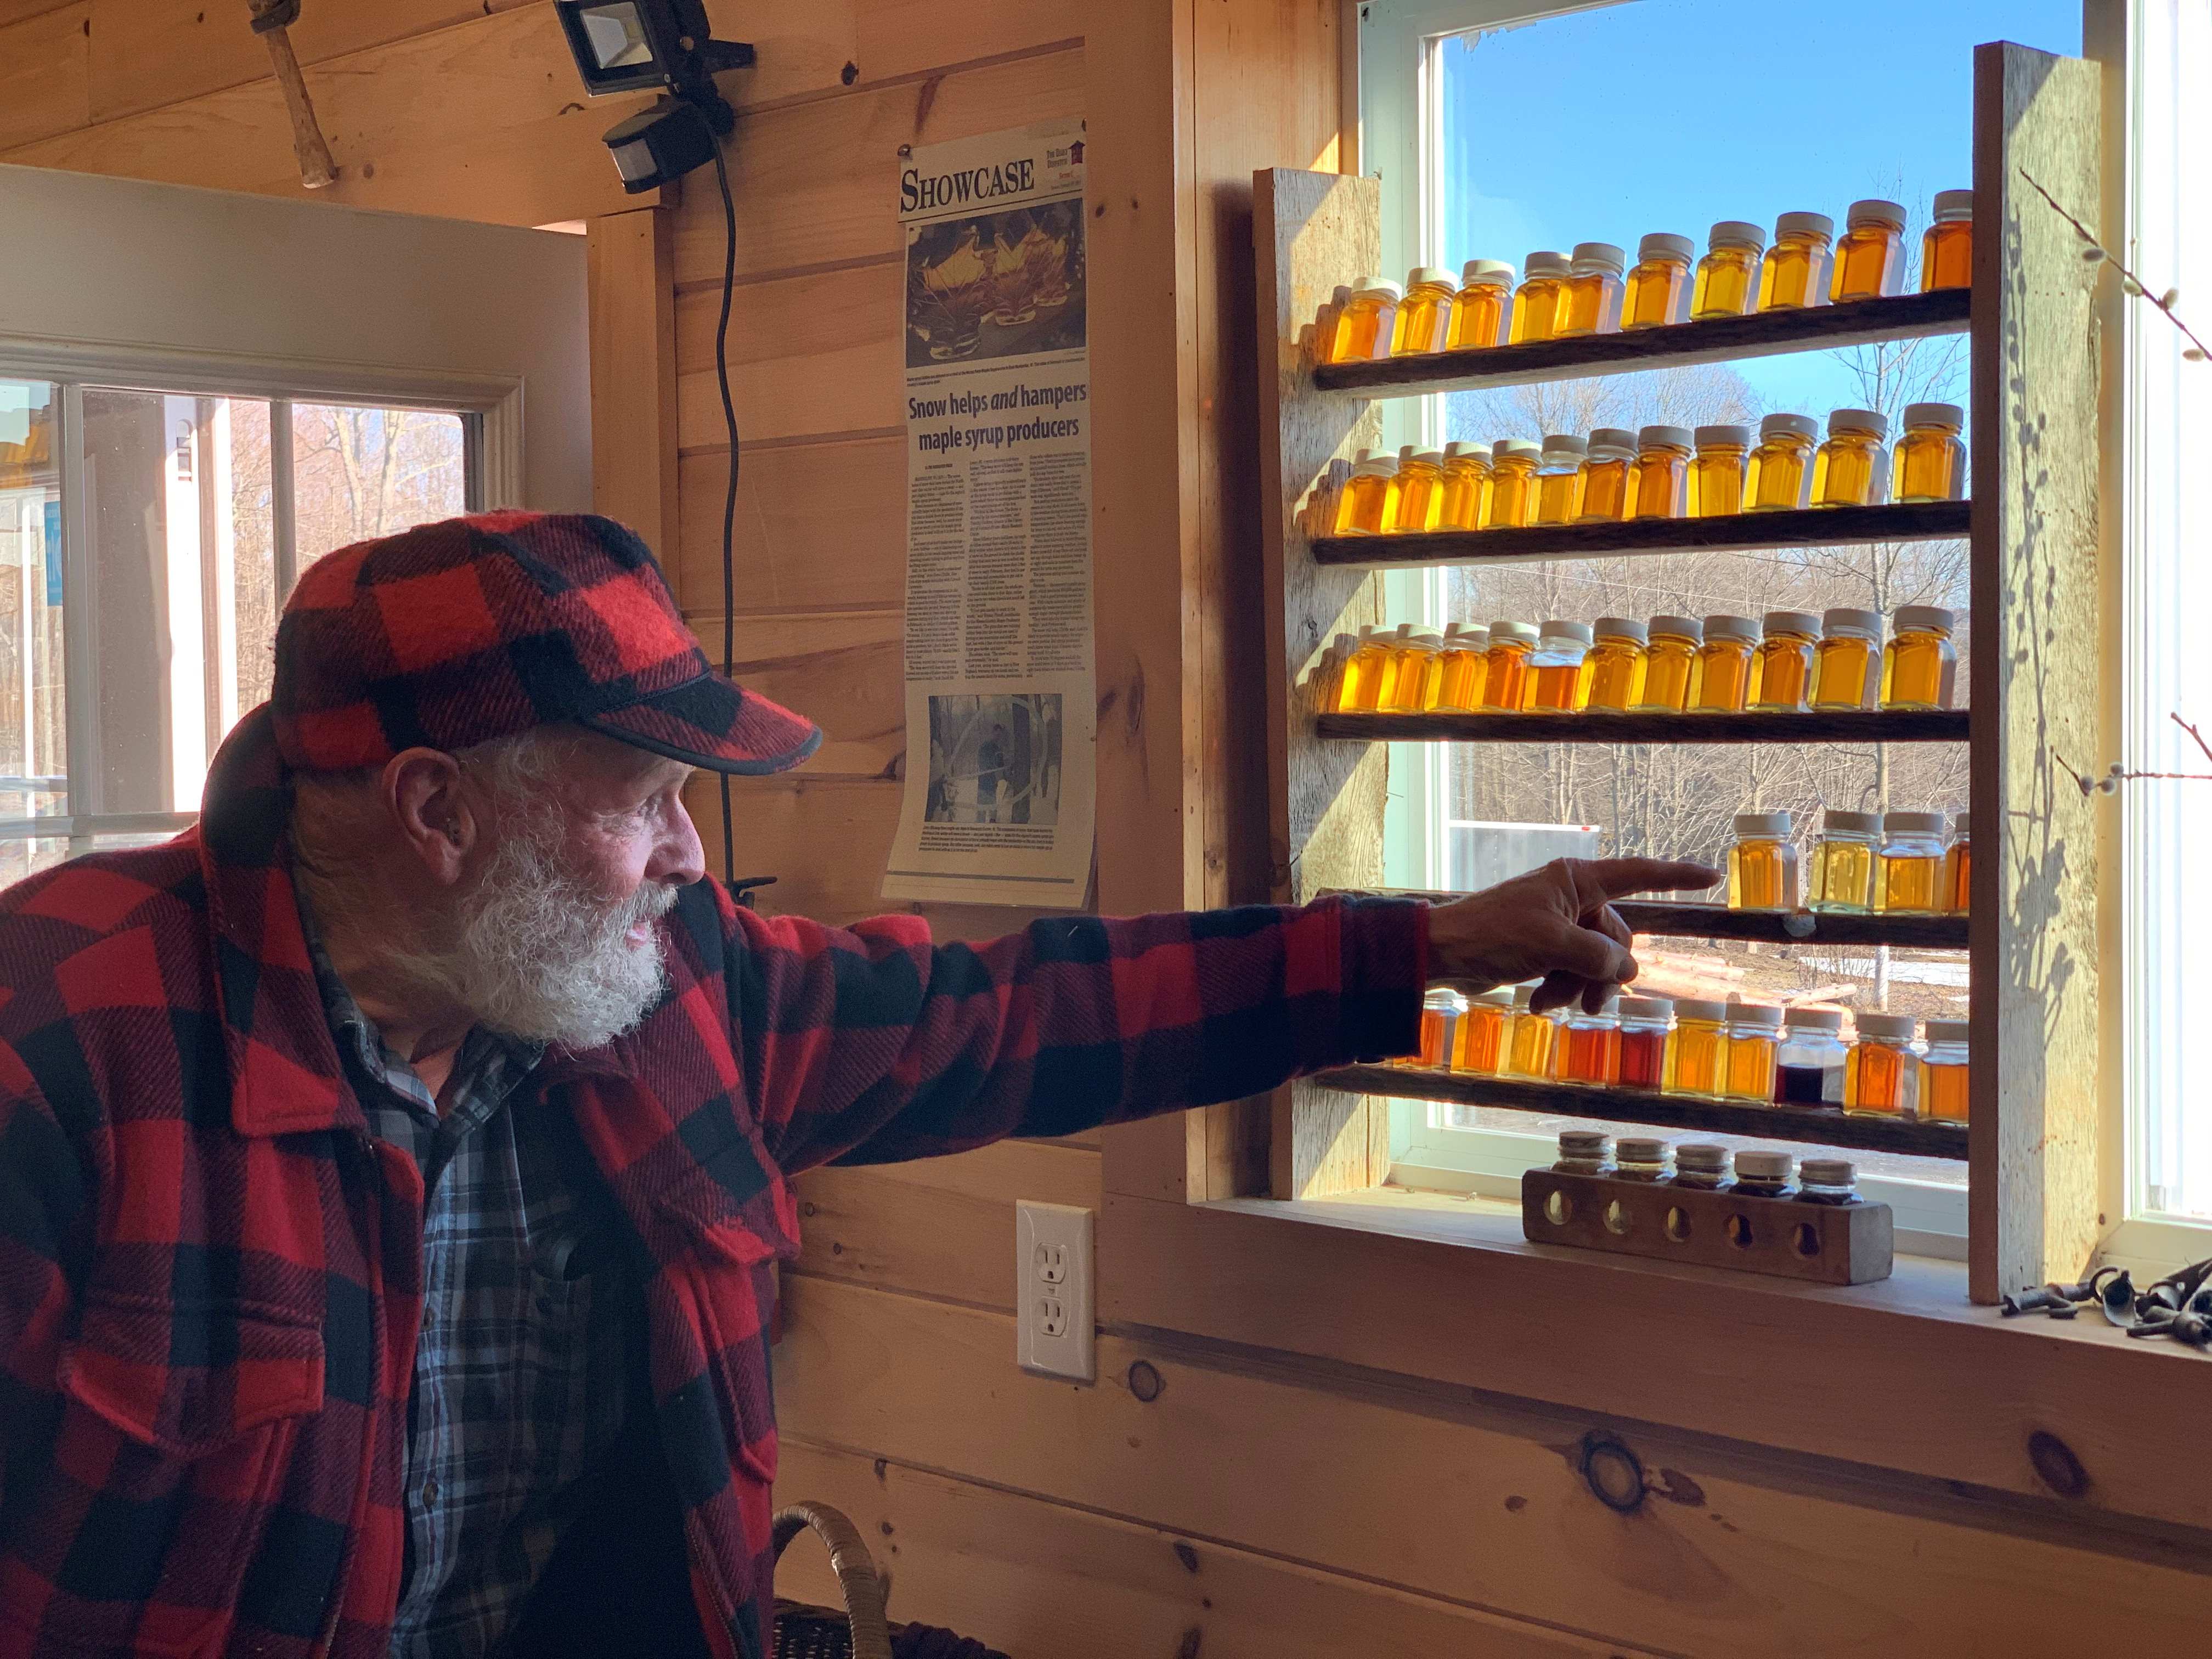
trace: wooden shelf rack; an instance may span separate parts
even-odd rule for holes
[[[1313,717],[1315,732],[1321,738],[1368,741],[1630,744],[1756,744],[1964,742],[1970,738],[1971,719],[1966,710],[1856,710],[1805,713],[1680,714],[1522,713],[1326,714]]]
[[[1719,550],[1756,550],[1964,538],[1970,530],[1971,503],[1964,501],[1776,511],[1711,518],[1666,520],[1321,538],[1310,543],[1315,561],[1324,565],[1381,569],[1455,565],[1504,564]]]

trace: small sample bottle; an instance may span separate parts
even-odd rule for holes
[[[1689,468],[1689,517],[1698,518],[1735,515],[1743,510],[1743,491],[1750,428],[1741,425],[1719,424],[1695,428],[1696,451]]]
[[[1632,708],[1638,713],[1684,713],[1689,708],[1701,684],[1698,660],[1704,637],[1704,623],[1698,618],[1663,615],[1651,617],[1648,632],[1648,647],[1643,694]]]
[[[1439,527],[1444,489],[1443,457],[1439,452],[1416,449],[1410,446],[1401,451],[1396,474],[1397,494],[1395,513],[1385,525],[1386,533],[1425,533]]]
[[[1457,1026],[1449,1068],[1455,1073],[1487,1076],[1497,1074],[1503,1056],[1504,1032],[1513,1005],[1512,992],[1500,989],[1470,998]]]
[[[1883,814],[1882,841],[1877,858],[1875,909],[1885,914],[1937,914],[1946,909],[1948,895],[1942,882],[1945,866],[1944,815],[1940,812],[1903,811]]]
[[[1336,284],[1333,290],[1331,299],[1318,308],[1310,340],[1310,348],[1319,361],[1333,361],[1341,315],[1353,292],[1348,284]]]
[[[1572,525],[1579,516],[1582,501],[1582,469],[1588,457],[1584,440],[1569,434],[1547,434],[1534,475],[1537,499],[1534,523],[1545,526]]]
[[[1844,1107],[1848,1115],[1893,1117],[1913,1115],[1918,1109],[1921,1061],[1913,1042],[1916,1022],[1909,1016],[1869,1012],[1856,1016],[1857,1036],[1847,1061]]]
[[[1559,1051],[1555,1073],[1559,1082],[1587,1086],[1608,1087],[1619,1083],[1621,1035],[1615,1005],[1610,1001],[1596,1012],[1588,1012],[1576,1006],[1563,1022],[1558,1036]]]
[[[1834,222],[1828,216],[1813,212],[1785,212],[1777,221],[1775,242],[1765,252],[1760,276],[1758,308],[1761,313],[1826,304]]]
[[[1838,1009],[1803,1007],[1788,1010],[1778,1052],[1774,1102],[1778,1104],[1812,1109],[1840,1107],[1848,1050],[1839,1036],[1844,1016]]]
[[[1707,1143],[1685,1143],[1674,1147],[1674,1186],[1698,1190],[1720,1190],[1732,1185],[1732,1153],[1727,1146]]]
[[[1782,1199],[1792,1196],[1793,1157],[1789,1152],[1759,1148],[1748,1148],[1737,1152],[1735,1161],[1735,1192],[1739,1197]]]
[[[1821,619],[1812,613],[1780,610],[1765,613],[1763,622],[1763,639],[1758,648],[1753,691],[1747,706],[1759,712],[1802,712],[1806,709],[1812,683],[1814,656],[1821,629]]]
[[[1936,191],[1933,200],[1933,220],[1923,237],[1921,283],[1923,292],[1972,286],[1972,194],[1971,188]]]
[[[1837,606],[1822,612],[1821,635],[1816,654],[1811,706],[1815,710],[1869,709],[1878,706],[1881,676],[1881,617],[1877,611]]]
[[[1447,344],[1455,289],[1449,270],[1423,265],[1412,270],[1396,312],[1390,355],[1395,356],[1425,354],[1442,350]]]
[[[1673,1025],[1674,1003],[1663,997],[1624,996],[1618,1000],[1620,1042],[1619,1082],[1621,1087],[1657,1092],[1663,1089],[1666,1075],[1666,1056]]]
[[[1566,257],[1556,252],[1533,252],[1526,257],[1522,281],[1514,296],[1509,343],[1514,344],[1552,339],[1556,333],[1571,267]]]
[[[1689,313],[1693,320],[1744,315],[1752,309],[1765,241],[1764,228],[1744,222],[1720,222],[1710,228],[1708,252],[1698,264]]]
[[[1623,298],[1625,253],[1619,246],[1600,242],[1587,242],[1575,246],[1555,329],[1556,338],[1618,332]]]
[[[1799,908],[1799,871],[1796,850],[1791,841],[1792,819],[1786,809],[1771,811],[1737,813],[1733,819],[1735,840],[1728,853],[1728,907],[1731,909],[1792,910]]]
[[[1524,1079],[1549,1080],[1552,1075],[1553,1049],[1557,1022],[1553,1012],[1536,1013],[1528,1007],[1534,988],[1526,985],[1516,988],[1510,1024],[1506,1036],[1506,1057],[1503,1075]]]
[[[1727,1007],[1723,1002],[1679,998],[1674,1004],[1675,1024],[1669,1040],[1662,1085],[1662,1092],[1705,1098],[1717,1098],[1723,1091]],[[1682,1148],[1677,1148],[1678,1171],[1682,1168]]]
[[[1759,442],[1750,455],[1743,510],[1759,512],[1800,509],[1807,506],[1819,427],[1810,417],[1790,413],[1775,413],[1762,418]]]
[[[1558,1158],[1552,1168],[1555,1172],[1608,1176],[1615,1173],[1614,1146],[1611,1137],[1602,1132],[1589,1130],[1566,1130],[1559,1133]]]
[[[1663,425],[1642,427],[1638,434],[1632,517],[1640,520],[1671,520],[1687,516],[1688,478],[1694,438],[1690,428]]]
[[[1483,527],[1491,491],[1491,452],[1488,445],[1454,440],[1443,450],[1443,489],[1437,528],[1472,531]]]
[[[1486,673],[1486,654],[1489,644],[1489,629],[1480,625],[1456,623],[1448,625],[1439,655],[1440,673],[1436,708],[1445,712],[1474,713],[1480,708]]]
[[[1590,665],[1589,688],[1586,708],[1592,712],[1631,712],[1640,707],[1644,697],[1647,677],[1647,624],[1633,618],[1599,617],[1594,626],[1595,641],[1589,659]]]
[[[1904,210],[1899,204],[1877,198],[1854,202],[1846,212],[1846,232],[1836,246],[1829,298],[1836,303],[1894,295],[1899,292],[1904,270]]]
[[[1512,621],[1498,621],[1491,623],[1482,706],[1486,712],[1521,713],[1530,685],[1529,663],[1540,635],[1533,625]]]
[[[1428,677],[1437,655],[1441,642],[1435,636],[1416,631],[1408,624],[1401,624],[1391,648],[1391,659],[1378,705],[1378,712],[1397,714],[1421,713]]]
[[[1893,620],[1893,637],[1884,653],[1881,682],[1881,706],[1886,708],[1951,708],[1955,691],[1957,657],[1952,637],[1957,618],[1951,611],[1937,606],[1911,605],[1899,607]]]
[[[1310,677],[1313,706],[1317,711],[1334,712],[1340,709],[1346,664],[1358,644],[1356,636],[1348,633],[1338,633]]]
[[[1877,411],[1842,408],[1831,412],[1827,423],[1828,437],[1817,452],[1811,495],[1814,507],[1864,506],[1881,501],[1887,495],[1887,459],[1884,446],[1887,428],[1887,417]]]
[[[1744,1003],[1731,1004],[1726,1030],[1723,1099],[1771,1106],[1775,1097],[1777,1065],[1784,1012],[1779,1006]],[[1743,1158],[1749,1154],[1739,1154],[1737,1170],[1740,1186],[1744,1176]]]
[[[1422,1068],[1435,1070],[1443,1069],[1451,1050],[1455,1025],[1466,1006],[1463,995],[1445,987],[1437,987],[1431,988],[1425,997],[1419,1026],[1420,1047],[1416,1060]]]
[[[1848,1205],[1857,1201],[1855,1166],[1850,1160],[1837,1158],[1804,1158],[1798,1165],[1799,1188],[1796,1195],[1799,1201],[1832,1205]]]
[[[1969,913],[1971,891],[1970,813],[1962,811],[1956,815],[1953,825],[1951,839],[1946,852],[1942,886],[1949,912],[1963,915]]]
[[[1907,405],[1903,415],[1905,430],[1896,444],[1893,462],[1895,499],[1901,502],[1928,502],[1964,500],[1966,464],[1966,448],[1960,437],[1964,418],[1960,406],[1940,403],[1918,403]]]
[[[1919,1111],[1925,1119],[1963,1127],[1968,1122],[1969,1105],[1968,1025],[1966,1022],[1930,1019],[1925,1023],[1927,1046],[1922,1060]]]
[[[1529,673],[1523,706],[1531,712],[1578,713],[1586,706],[1585,663],[1594,641],[1591,625],[1569,620],[1553,620],[1544,623],[1539,641],[1528,661]]]
[[[1345,662],[1336,705],[1337,711],[1350,713],[1374,712],[1379,705],[1380,694],[1389,661],[1389,647],[1384,637],[1371,624],[1361,628],[1356,646]]]
[[[1382,534],[1385,514],[1390,505],[1391,486],[1396,466],[1392,459],[1362,450],[1340,498],[1334,532],[1340,537]]]
[[[1655,1184],[1667,1181],[1673,1173],[1669,1144],[1658,1137],[1624,1136],[1617,1140],[1615,1153],[1617,1166],[1613,1175],[1617,1180]]]
[[[1404,623],[1391,631],[1376,635],[1385,654],[1377,677],[1372,712],[1406,712],[1402,702],[1401,674],[1414,648],[1415,630],[1413,624]]]
[[[1667,233],[1655,233],[1644,236],[1638,244],[1638,262],[1626,276],[1620,325],[1624,331],[1678,324],[1687,320],[1695,248],[1692,238]]]
[[[1398,283],[1376,275],[1363,278],[1340,310],[1328,360],[1336,362],[1367,361],[1389,357],[1395,334],[1395,313],[1402,292]]]
[[[1483,349],[1505,344],[1508,339],[1515,273],[1512,265],[1492,259],[1468,260],[1462,270],[1462,284],[1452,307],[1447,346],[1453,349]]]
[[[1492,447],[1492,484],[1487,513],[1482,528],[1524,527],[1534,522],[1538,492],[1534,475],[1543,447],[1528,439],[1507,438],[1496,441]]]
[[[1825,812],[1820,837],[1813,857],[1810,908],[1818,912],[1868,915],[1874,908],[1875,856],[1882,826],[1880,814],[1831,808]]]
[[[1631,515],[1638,448],[1638,434],[1621,428],[1596,428],[1588,435],[1586,460],[1582,469],[1579,509],[1576,522],[1625,522]]]
[[[1703,623],[1703,641],[1697,657],[1697,683],[1689,707],[1693,713],[1741,712],[1747,708],[1753,686],[1756,650],[1761,638],[1761,624],[1754,619],[1730,615],[1707,616]]]

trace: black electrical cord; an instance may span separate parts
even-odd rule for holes
[[[726,223],[725,256],[720,312],[715,335],[715,368],[726,430],[729,465],[723,511],[721,538],[721,574],[723,588],[722,667],[726,678],[733,672],[734,645],[733,531],[740,463],[740,441],[728,377],[726,337],[732,303],[737,229],[733,204],[721,143],[718,139],[714,145],[714,161]],[[721,839],[726,884],[735,883],[731,786],[728,773],[718,773],[721,819]]]

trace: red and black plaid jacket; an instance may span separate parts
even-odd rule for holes
[[[420,1311],[421,1179],[405,1153],[370,1139],[333,1048],[294,899],[284,830],[286,793],[264,714],[251,716],[223,747],[198,828],[161,848],[81,858],[0,897],[0,1655],[332,1655],[383,1659],[402,1573],[404,1431]],[[753,1651],[768,1597],[770,1491],[776,1458],[764,1332],[774,1260],[795,1249],[789,1173],[833,1159],[887,1160],[952,1152],[1012,1134],[1051,1134],[1265,1090],[1299,1070],[1413,1048],[1425,945],[1417,906],[1376,902],[1106,921],[1055,918],[986,947],[932,946],[923,922],[897,915],[843,931],[738,910],[713,882],[691,888],[669,918],[669,993],[637,1032],[594,1052],[549,1055],[516,1108],[567,1113],[604,1181],[644,1285],[651,1393],[687,1541],[693,1595],[714,1653]]]

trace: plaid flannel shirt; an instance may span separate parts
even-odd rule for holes
[[[423,1187],[413,1157],[375,1139],[336,1053],[291,888],[284,781],[264,713],[252,715],[217,756],[200,825],[166,847],[81,858],[0,895],[0,1656],[156,1653],[386,1659],[404,1571],[407,1409],[423,1310]],[[708,881],[689,889],[666,920],[669,986],[640,1029],[593,1052],[550,1051],[510,1107],[562,1114],[603,1182],[625,1256],[641,1273],[650,1395],[703,1638],[719,1659],[766,1651],[775,1447],[766,1335],[775,1261],[796,1249],[788,1173],[830,1160],[878,1161],[957,1152],[1012,1134],[1048,1135],[1262,1091],[1303,1070],[1413,1048],[1426,951],[1418,905],[1346,901],[1116,921],[1054,917],[988,946],[933,945],[920,919],[892,915],[844,930],[738,910]]]

